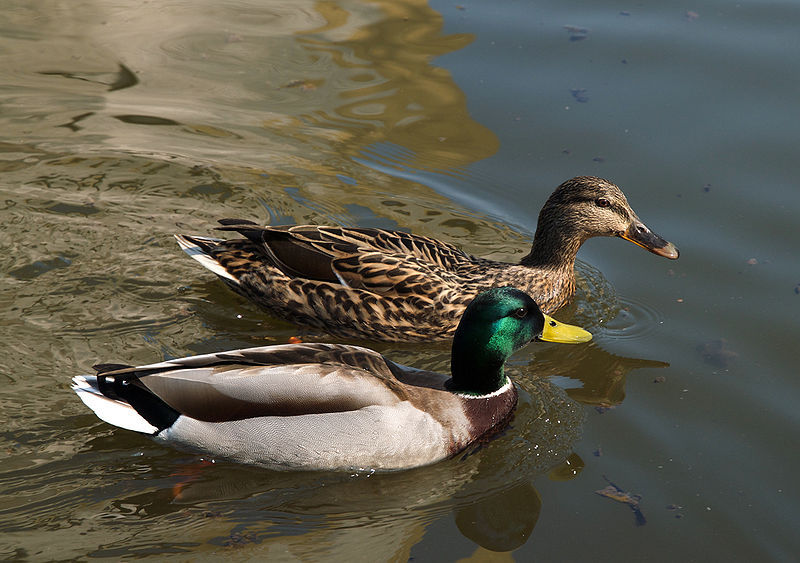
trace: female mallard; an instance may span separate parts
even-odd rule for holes
[[[444,339],[451,336],[466,305],[481,291],[492,287],[515,286],[530,294],[545,313],[551,313],[567,303],[575,291],[574,261],[582,243],[593,236],[619,236],[659,255],[675,260],[679,254],[676,247],[648,229],[637,217],[620,189],[609,181],[594,177],[576,177],[558,186],[541,210],[531,252],[516,265],[474,257],[447,243],[402,232],[378,229],[313,226],[260,227],[245,220],[223,220],[221,230],[238,231],[245,239],[223,240],[176,234],[177,241],[188,254],[222,278],[234,290],[278,316],[303,325],[319,328],[338,335],[397,341]]]
[[[589,341],[590,333],[544,316],[529,295],[512,288],[496,288],[478,295],[467,308],[453,338],[451,362],[452,377],[395,364],[376,352],[362,347],[332,344],[293,344],[254,348],[190,357],[137,367],[106,364],[95,366],[98,376],[75,376],[72,389],[103,420],[116,426],[152,435],[155,439],[234,461],[287,470],[402,469],[433,463],[453,455],[504,427],[517,403],[517,391],[504,372],[504,362],[514,352],[534,339],[573,343]]]

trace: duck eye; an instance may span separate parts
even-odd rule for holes
[[[551,327],[555,327],[557,326],[557,322],[554,320],[550,320],[549,323]]]
[[[527,309],[523,307],[517,309],[512,313],[514,317],[521,319],[526,317],[527,315]]]
[[[611,205],[609,200],[603,197],[601,197],[596,199],[596,202],[595,202],[597,206],[603,208],[607,208]]]

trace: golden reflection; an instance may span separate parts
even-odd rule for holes
[[[317,34],[343,27],[347,22],[349,18],[349,14],[338,2],[330,1],[315,2],[314,8],[325,20],[325,24],[316,28],[300,32],[303,34]]]
[[[323,222],[347,221],[344,206],[358,204],[399,225],[428,235],[447,235],[443,222],[468,212],[426,185],[392,178],[372,167],[353,161],[359,157],[392,167],[459,177],[469,164],[494,155],[500,144],[493,132],[470,117],[466,97],[449,72],[435,63],[435,59],[468,46],[473,36],[443,33],[444,18],[423,0],[332,2],[302,0],[290,3],[261,3],[240,8],[186,11],[182,6],[137,5],[120,19],[114,9],[90,3],[77,9],[57,5],[34,25],[48,47],[30,51],[25,63],[35,71],[31,82],[42,95],[20,97],[21,132],[10,128],[8,135],[28,138],[53,150],[86,154],[129,154],[190,166],[215,166],[227,182],[241,179],[271,206],[289,208],[293,205],[282,189],[296,186],[303,198],[330,206],[323,215],[308,217]],[[251,199],[241,203],[239,215],[254,220],[266,219]],[[292,209],[291,218],[301,220],[311,215],[308,208]],[[222,211],[196,215],[198,228]],[[17,59],[0,57],[0,70]],[[356,183],[342,185],[342,175],[352,176]],[[407,203],[423,201],[428,210]],[[35,24],[23,17],[19,27]]]
[[[355,156],[364,145],[386,142],[397,144],[412,151],[406,165],[421,169],[458,168],[495,154],[499,146],[498,138],[488,129],[472,119],[467,109],[465,95],[445,69],[431,64],[433,58],[464,48],[474,39],[470,34],[442,35],[443,17],[423,0],[392,1],[375,0],[370,3],[379,8],[384,17],[358,27],[345,39],[331,41],[318,35],[346,25],[350,19],[341,6],[330,2],[317,2],[315,8],[326,21],[325,26],[298,33],[300,43],[311,52],[325,52],[346,74],[338,86],[338,99],[345,102],[302,116],[307,121],[326,126],[336,124],[350,132],[346,151]]]
[[[294,48],[304,51],[303,61],[291,69],[293,73],[265,94],[271,112],[264,112],[263,129],[278,139],[288,139],[299,148],[280,148],[281,160],[263,168],[270,173],[269,186],[293,184],[303,198],[329,206],[325,217],[309,217],[308,209],[297,209],[287,214],[298,222],[346,222],[349,205],[363,206],[376,216],[390,220],[389,228],[406,227],[417,233],[440,237],[449,235],[447,221],[458,221],[460,213],[470,213],[424,184],[404,181],[399,192],[395,180],[374,168],[354,163],[356,159],[407,172],[427,171],[458,178],[468,165],[496,154],[499,147],[497,135],[470,117],[466,97],[448,71],[432,63],[435,58],[464,48],[474,40],[470,34],[443,34],[443,17],[423,0],[390,1],[375,0],[361,3],[316,2],[313,8],[324,24],[293,31]],[[481,236],[469,236],[470,244],[483,244]],[[342,173],[355,176],[343,186]],[[510,253],[501,249],[500,259]],[[518,233],[504,234],[519,239]],[[285,101],[275,91],[285,93]]]

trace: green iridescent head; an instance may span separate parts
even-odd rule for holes
[[[559,322],[543,314],[530,296],[514,287],[493,288],[478,295],[465,310],[454,336],[451,360],[452,388],[464,393],[483,394],[494,392],[507,383],[503,370],[504,363],[513,353],[535,339],[555,342],[574,343],[585,342],[591,339],[591,334],[579,328]]]

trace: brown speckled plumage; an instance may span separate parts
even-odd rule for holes
[[[222,230],[237,231],[246,238],[226,240],[177,235],[180,244],[190,255],[217,273],[234,290],[279,317],[341,336],[396,341],[413,341],[450,338],[466,305],[480,292],[492,287],[513,286],[531,295],[545,313],[551,313],[569,302],[575,291],[574,262],[581,244],[593,236],[619,236],[664,257],[677,258],[677,248],[653,233],[639,220],[620,189],[609,181],[594,177],[576,177],[560,185],[542,207],[531,252],[516,265],[474,257],[445,242],[408,233],[378,229],[304,225],[261,228],[250,221],[224,220]]]

